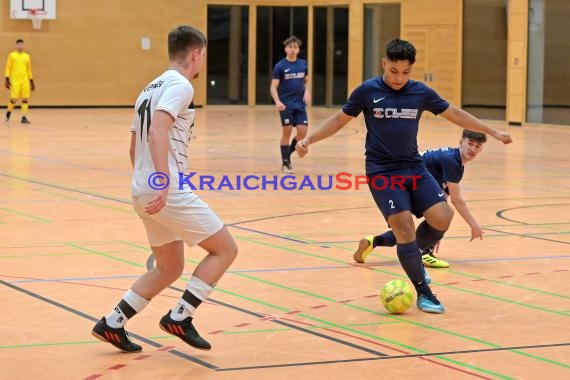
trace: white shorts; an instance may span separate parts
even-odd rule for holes
[[[196,245],[217,232],[223,227],[223,223],[213,210],[195,194],[191,193],[174,193],[168,195],[166,205],[158,213],[151,215],[145,213],[144,209],[147,203],[156,196],[153,194],[145,194],[132,197],[135,210],[142,220],[146,230],[148,241],[151,246],[158,247],[179,240],[183,240],[187,245],[192,246]]]

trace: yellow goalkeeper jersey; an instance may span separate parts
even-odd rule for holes
[[[10,78],[11,83],[21,82],[25,82],[33,79],[31,64],[31,58],[28,53],[24,52],[12,51],[8,56],[6,64],[5,73],[5,77]]]

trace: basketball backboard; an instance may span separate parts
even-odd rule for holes
[[[31,17],[30,11],[34,10],[41,14],[41,19],[49,19],[51,20],[56,19],[56,0],[10,0],[10,19],[30,19]]]

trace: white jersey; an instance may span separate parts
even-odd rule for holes
[[[174,121],[169,131],[168,174],[170,180],[169,193],[189,192],[187,186],[182,190],[178,190],[179,172],[184,173],[188,172],[188,159],[187,152],[195,117],[195,110],[189,108],[194,95],[194,89],[188,80],[176,70],[167,70],[144,88],[137,99],[135,107],[135,115],[131,127],[131,131],[136,133],[136,141],[134,163],[134,171],[131,184],[131,191],[133,196],[152,193],[156,192],[149,184],[149,177],[156,172],[152,159],[148,140],[150,124],[155,111],[159,110],[166,112],[172,116]]]

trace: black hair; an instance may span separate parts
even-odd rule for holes
[[[411,64],[415,63],[416,50],[414,46],[410,42],[396,38],[388,43],[386,50],[386,58],[391,61],[403,61],[407,60]]]
[[[302,46],[302,41],[298,38],[295,36],[291,36],[282,42],[285,47],[293,43],[297,44],[298,48]]]
[[[22,39],[18,39],[17,41],[16,39],[16,44],[20,43],[24,43],[24,40]]]
[[[179,25],[168,33],[168,52],[170,60],[180,57],[185,57],[192,48],[201,48],[207,45],[207,40],[202,32],[188,25]]]
[[[488,140],[486,134],[481,133],[465,129],[464,129],[462,134],[462,138],[467,138],[475,141],[480,143],[484,143]]]

